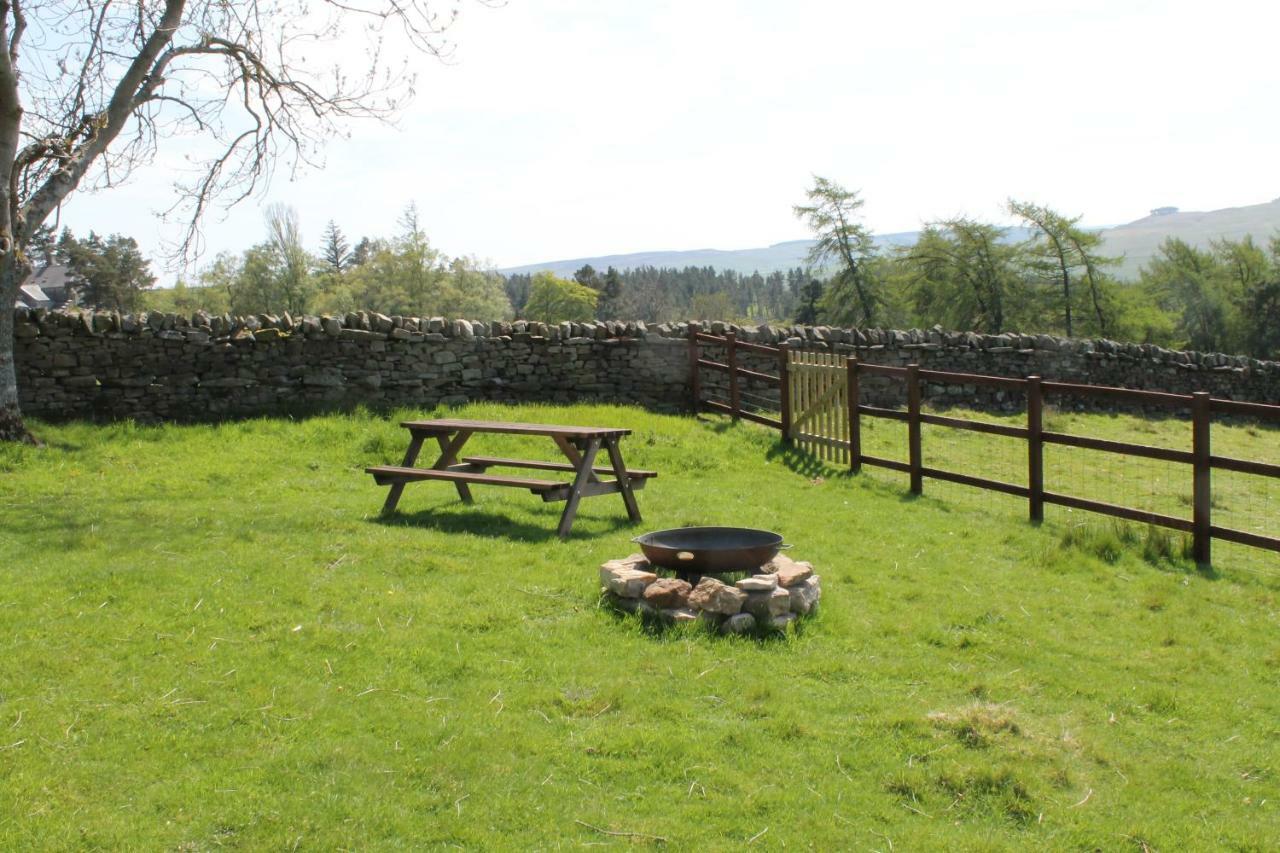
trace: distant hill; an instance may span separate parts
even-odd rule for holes
[[[1177,237],[1201,248],[1207,247],[1211,239],[1239,239],[1249,233],[1261,242],[1280,230],[1280,202],[1280,198],[1268,203],[1204,212],[1185,212],[1173,207],[1157,208],[1148,216],[1127,224],[1099,229],[1104,239],[1103,254],[1124,258],[1116,273],[1121,279],[1136,279],[1141,266],[1149,262],[1165,238]],[[681,268],[706,266],[748,274],[758,271],[763,274],[803,266],[813,240],[791,240],[766,247],[735,250],[702,249],[678,251],[652,251],[551,261],[506,268],[499,271],[505,274],[534,272],[547,269],[565,278],[587,263],[601,271],[612,265],[620,270],[644,266]],[[875,239],[883,247],[914,244],[920,232],[912,231],[877,235]],[[1031,232],[1022,228],[1010,228],[1007,240],[1025,240]]]
[[[645,266],[675,268],[712,266],[718,270],[732,270],[746,274],[758,271],[762,274],[804,266],[807,254],[814,240],[791,240],[766,247],[735,250],[701,249],[677,251],[652,251],[551,261],[501,269],[503,274],[526,273],[548,270],[560,276],[568,276],[588,263],[601,272],[611,266],[620,270]],[[879,245],[910,245],[915,242],[918,232],[903,232],[876,236]]]
[[[1250,233],[1261,243],[1280,230],[1280,198],[1267,203],[1204,212],[1182,211],[1172,207],[1158,208],[1148,216],[1127,224],[1104,229],[1102,233],[1104,240],[1103,253],[1125,259],[1115,272],[1121,278],[1136,279],[1140,268],[1154,256],[1160,244],[1168,237],[1176,237],[1200,248],[1207,248],[1211,239],[1240,239]]]

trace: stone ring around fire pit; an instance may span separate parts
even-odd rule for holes
[[[660,577],[642,554],[634,554],[627,557],[602,563],[599,571],[603,599],[619,610],[678,624],[701,620],[725,634],[743,634],[761,630],[785,630],[792,620],[813,613],[821,596],[820,579],[808,562],[795,561],[784,555],[777,555],[749,576],[730,584],[711,577],[702,577],[695,586],[682,578]]]

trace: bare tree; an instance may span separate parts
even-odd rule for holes
[[[177,201],[171,212],[188,226],[178,252],[187,256],[195,247],[199,219],[214,203],[236,204],[266,184],[275,169],[315,165],[322,142],[340,132],[347,118],[392,116],[415,89],[409,63],[415,52],[441,57],[451,49],[444,35],[458,11],[436,12],[436,0],[320,0],[310,5],[287,0],[0,0],[0,440],[32,440],[19,411],[13,355],[13,312],[19,287],[32,268],[27,248],[37,230],[73,191],[110,187],[122,181],[176,137],[191,136],[205,153],[192,155],[191,171],[179,180]]]

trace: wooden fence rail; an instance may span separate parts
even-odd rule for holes
[[[1208,566],[1214,538],[1280,553],[1280,538],[1213,524],[1212,471],[1216,469],[1280,479],[1280,464],[1218,456],[1212,453],[1211,432],[1213,415],[1245,416],[1280,424],[1280,406],[1216,399],[1204,391],[1187,395],[1053,381],[1032,375],[1023,379],[922,369],[916,364],[900,367],[873,364],[827,352],[798,351],[738,341],[733,335],[715,336],[690,328],[689,347],[693,409],[716,411],[781,430],[784,441],[792,442],[822,460],[847,465],[855,474],[865,464],[908,474],[910,491],[920,495],[926,478],[986,489],[1027,499],[1030,520],[1042,522],[1047,503],[1191,533],[1195,560]],[[1189,465],[1192,517],[1188,519],[1047,490],[1044,475],[1044,448],[1046,444]],[[1191,451],[1061,433],[1044,429],[1045,396],[1088,397],[1189,411],[1191,426]],[[922,428],[925,424],[1026,440],[1027,486],[926,466],[923,459]],[[921,411],[923,381],[940,384],[991,385],[1023,393],[1026,399],[1027,427],[966,420]],[[907,423],[907,463],[863,453],[860,422],[864,416],[894,420]],[[906,410],[862,404],[863,376],[884,376],[905,383]],[[778,385],[780,416],[777,420],[742,408],[740,378]],[[729,373],[729,403],[704,399],[698,371],[706,369]],[[738,365],[740,350],[775,359],[777,376]],[[725,348],[726,362],[716,362],[700,357],[703,343]]]

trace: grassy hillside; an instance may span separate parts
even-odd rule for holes
[[[805,266],[807,254],[814,240],[793,240],[765,247],[736,250],[703,249],[680,251],[655,251],[551,261],[503,269],[503,274],[526,273],[549,270],[560,276],[568,276],[588,263],[601,272],[611,266],[620,270],[645,266],[677,268],[694,267],[713,267],[718,270],[733,270],[743,274],[758,272],[762,274]],[[877,242],[883,247],[913,244],[918,232],[902,232],[876,236]]]
[[[1127,224],[1106,229],[1102,233],[1104,240],[1103,253],[1125,259],[1115,272],[1122,278],[1136,279],[1141,267],[1153,257],[1161,243],[1169,237],[1176,237],[1201,248],[1208,248],[1210,241],[1216,239],[1238,240],[1250,234],[1261,242],[1280,231],[1280,198],[1267,203],[1205,212],[1186,211],[1146,217]]]
[[[1240,571],[1230,556],[1208,577],[1166,549],[1142,552],[1143,531],[1100,549],[1112,527],[1091,532],[1065,511],[1033,529],[1017,505],[934,490],[912,501],[894,477],[848,477],[778,447],[771,432],[714,418],[660,416],[625,407],[473,407],[459,416],[628,425],[627,461],[661,473],[640,496],[646,528],[724,522],[778,529],[823,576],[823,612],[794,636],[763,642],[688,633],[654,634],[597,607],[596,563],[633,550],[619,500],[585,500],[570,542],[553,537],[557,507],[509,489],[478,489],[475,506],[459,506],[447,484],[411,485],[394,520],[377,516],[382,497],[361,467],[399,459],[406,437],[394,420],[362,415],[185,427],[38,425],[47,449],[0,446],[0,848],[215,849],[539,848],[624,843],[685,849],[1168,849],[1268,849],[1280,835],[1280,580],[1275,571]],[[502,456],[552,449],[525,440],[488,437],[484,449]],[[1260,458],[1277,458],[1280,435],[1238,430]]]
[[[1161,243],[1168,237],[1177,237],[1204,249],[1212,239],[1239,239],[1250,233],[1261,241],[1280,231],[1280,198],[1268,203],[1203,212],[1189,211],[1149,216],[1127,224],[1101,229],[1104,240],[1103,253],[1124,259],[1114,272],[1123,279],[1136,279],[1140,268],[1150,260]],[[663,267],[710,266],[722,270],[729,269],[748,274],[758,270],[761,274],[802,266],[812,240],[794,240],[756,249],[728,250],[653,251],[552,261],[508,268],[500,271],[507,274],[549,270],[566,277],[587,263],[602,271],[611,265],[619,269],[647,266]],[[918,231],[878,235],[876,239],[881,248],[914,244]],[[1009,240],[1026,240],[1030,232],[1022,228],[1010,228]]]

